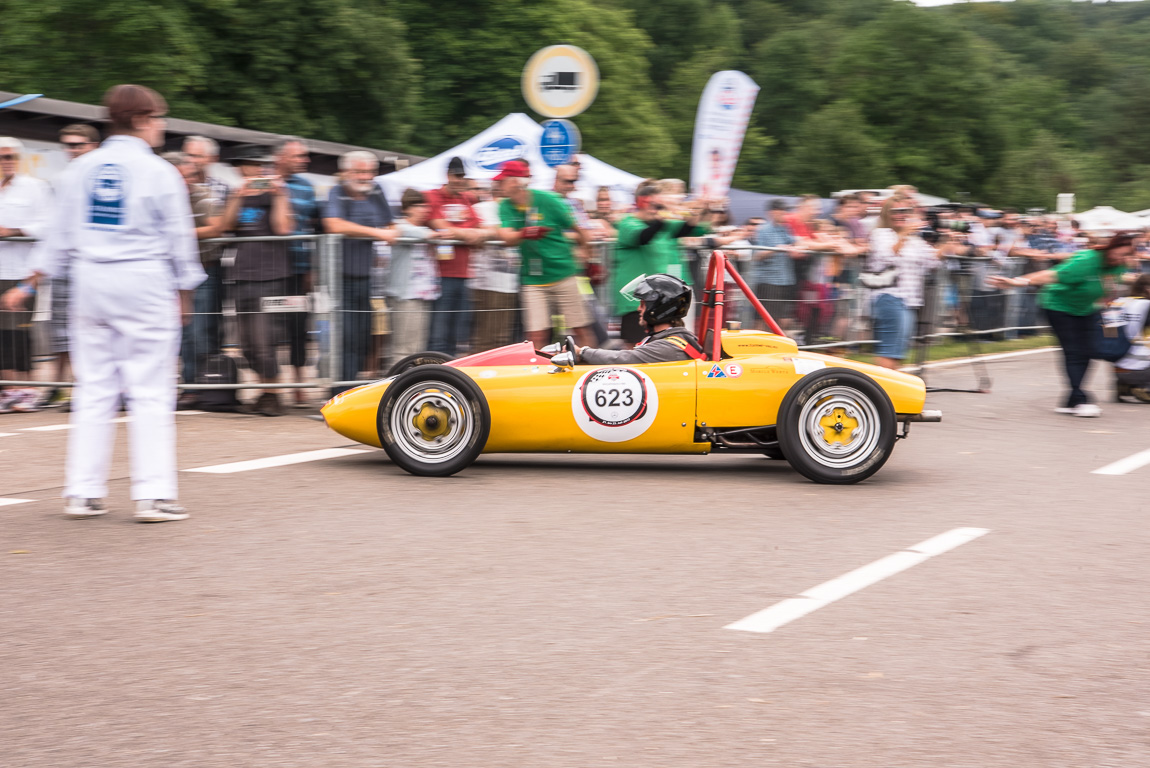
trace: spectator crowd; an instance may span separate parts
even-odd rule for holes
[[[286,400],[301,404],[316,361],[337,343],[339,366],[318,374],[335,382],[335,392],[384,372],[406,357],[429,351],[452,357],[526,339],[540,346],[569,331],[580,346],[633,346],[645,337],[635,303],[618,290],[641,274],[670,273],[700,290],[710,252],[723,247],[782,329],[804,345],[828,345],[876,337],[879,364],[894,366],[903,360],[917,323],[928,321],[1011,334],[1041,325],[1035,287],[1008,286],[995,280],[1049,268],[1089,244],[1069,218],[968,204],[926,208],[909,185],[843,195],[829,202],[815,196],[771,199],[760,216],[733,223],[728,201],[691,198],[680,180],[645,179],[622,206],[602,187],[585,200],[578,195],[581,169],[578,159],[557,169],[552,190],[534,189],[528,163],[512,159],[490,182],[470,178],[463,159],[451,158],[441,189],[405,191],[395,211],[375,183],[380,161],[371,152],[353,151],[341,156],[336,184],[322,193],[306,176],[310,156],[304,139],[286,138],[273,147],[237,146],[228,160],[238,173],[238,185],[211,175],[220,150],[213,140],[194,135],[163,157],[178,169],[186,184],[205,281],[195,290],[181,349],[180,374],[185,384],[235,384],[241,379],[260,394],[246,407],[269,416],[283,413]],[[17,311],[0,311],[0,378],[11,383],[31,380],[34,359],[51,359],[50,380],[67,382],[69,279],[64,273]],[[0,238],[42,238],[54,194],[48,183],[18,172],[23,148],[17,139],[0,138]],[[67,402],[67,388],[36,388],[15,383],[0,388],[0,412],[26,411]],[[341,235],[337,273],[326,278],[337,324],[310,301],[320,287],[319,234]],[[35,242],[0,240],[0,295],[26,276]],[[99,146],[99,136],[90,125],[63,128],[59,138],[72,160]],[[750,303],[728,292],[728,314],[749,327],[763,327]],[[210,405],[204,393],[193,389],[180,396],[185,407]],[[297,384],[286,397],[272,384]]]

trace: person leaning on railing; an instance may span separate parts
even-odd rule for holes
[[[378,172],[379,158],[364,150],[353,150],[341,155],[339,162],[342,179],[330,192],[322,221],[327,232],[346,236],[342,243],[341,312],[343,323],[340,370],[332,373],[343,381],[356,381],[365,367],[372,342],[371,269],[376,260],[375,241],[393,243],[397,234],[390,226],[392,222],[391,210],[374,178]],[[333,385],[332,394],[338,394],[353,385]]]
[[[565,201],[553,192],[529,189],[530,169],[524,161],[512,160],[504,163],[495,179],[503,182],[508,197],[500,203],[500,237],[507,246],[519,246],[521,254],[521,295],[526,336],[537,347],[546,346],[554,315],[561,315],[579,343],[586,346],[596,341],[591,326],[593,318],[586,301],[579,290],[577,276],[580,270],[571,242],[565,232],[574,232],[575,244],[582,245],[587,242],[586,235],[575,221]]]
[[[52,204],[51,191],[47,183],[32,176],[18,172],[24,145],[17,138],[1,137],[0,145],[0,237],[42,237]],[[34,293],[26,294],[22,304],[9,307],[9,311],[0,311],[0,379],[26,381],[32,378],[31,333]],[[0,294],[17,287],[28,273],[35,244],[30,242],[0,242]],[[0,390],[0,413],[11,411],[33,411],[38,409],[39,390],[33,388],[14,387]]]
[[[868,268],[873,274],[893,270],[893,283],[876,289],[872,310],[873,332],[879,343],[876,349],[876,364],[888,368],[896,368],[905,357],[915,322],[917,310],[923,306],[925,275],[941,258],[949,254],[954,246],[944,239],[940,248],[933,248],[917,234],[921,223],[914,215],[913,202],[896,194],[883,203],[878,226],[871,232]]]
[[[1083,417],[1101,416],[1101,408],[1092,402],[1081,386],[1091,362],[1094,327],[1098,321],[1098,307],[1109,294],[1115,293],[1117,283],[1129,268],[1134,251],[1134,235],[1120,233],[1111,237],[1101,246],[1079,252],[1067,260],[1050,268],[1012,278],[1001,276],[992,277],[987,281],[993,286],[1002,288],[1013,287],[1043,286],[1039,296],[1039,304],[1043,309],[1063,351],[1064,365],[1070,389],[1064,406],[1056,408],[1057,412]]]
[[[796,272],[794,261],[805,258],[805,253],[796,247],[796,240],[787,224],[790,208],[784,199],[776,198],[768,203],[766,209],[767,221],[758,228],[753,243],[761,248],[753,253],[753,260],[747,271],[747,277],[753,287],[756,296],[785,332],[793,329],[796,305],[798,298]],[[761,325],[754,312],[747,315],[748,321]]]
[[[229,197],[221,217],[220,232],[233,232],[236,236],[268,238],[264,240],[237,243],[234,260],[228,274],[232,281],[232,294],[235,304],[241,348],[250,368],[263,383],[275,383],[279,376],[277,346],[285,334],[284,314],[263,312],[262,299],[287,295],[293,270],[286,242],[273,240],[272,236],[291,235],[293,224],[288,193],[282,179],[274,175],[270,165],[275,161],[266,148],[258,145],[243,145],[235,149],[231,161],[238,169],[243,179],[241,184]],[[254,402],[252,410],[267,416],[282,416],[283,407],[278,395],[269,389],[261,393]]]
[[[429,227],[431,210],[424,193],[408,188],[401,196],[401,217],[395,225],[398,238],[393,245],[386,292],[388,306],[391,311],[393,336],[390,353],[392,363],[410,355],[427,351],[432,305],[441,296],[440,279],[434,255],[435,244],[411,240],[432,241],[441,235]]]

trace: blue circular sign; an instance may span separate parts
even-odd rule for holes
[[[540,141],[540,151],[543,161],[550,167],[555,167],[568,163],[579,151],[581,147],[581,139],[580,134],[575,124],[568,120],[562,119],[554,119],[542,123],[543,132]]]
[[[473,157],[474,164],[483,170],[498,171],[504,163],[510,160],[522,159],[525,153],[526,145],[524,141],[517,137],[511,136],[505,136],[490,142],[476,151]]]

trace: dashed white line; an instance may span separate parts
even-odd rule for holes
[[[36,500],[33,499],[15,498],[10,498],[0,497],[0,507],[13,505],[32,502]]]
[[[944,553],[989,533],[989,529],[977,528],[957,528],[869,564],[803,592],[798,597],[788,599],[726,626],[724,628],[759,633],[768,633],[825,606],[940,554]]]
[[[0,437],[16,436],[19,433],[0,433]]]
[[[182,470],[188,472],[220,474],[234,473],[322,460],[364,453],[368,450],[344,448],[332,448],[270,457],[224,464],[207,466]]]
[[[1092,474],[1107,475],[1123,475],[1150,464],[1150,450],[1146,450],[1122,459],[1092,471]]]

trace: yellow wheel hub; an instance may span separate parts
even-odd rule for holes
[[[420,432],[423,439],[430,441],[447,434],[450,430],[449,418],[451,413],[445,408],[437,407],[431,403],[425,402],[412,420],[413,425]]]
[[[844,408],[836,407],[831,412],[820,419],[819,423],[823,431],[823,439],[827,444],[838,443],[845,446],[851,442],[853,432],[859,425],[858,420],[848,414]]]

